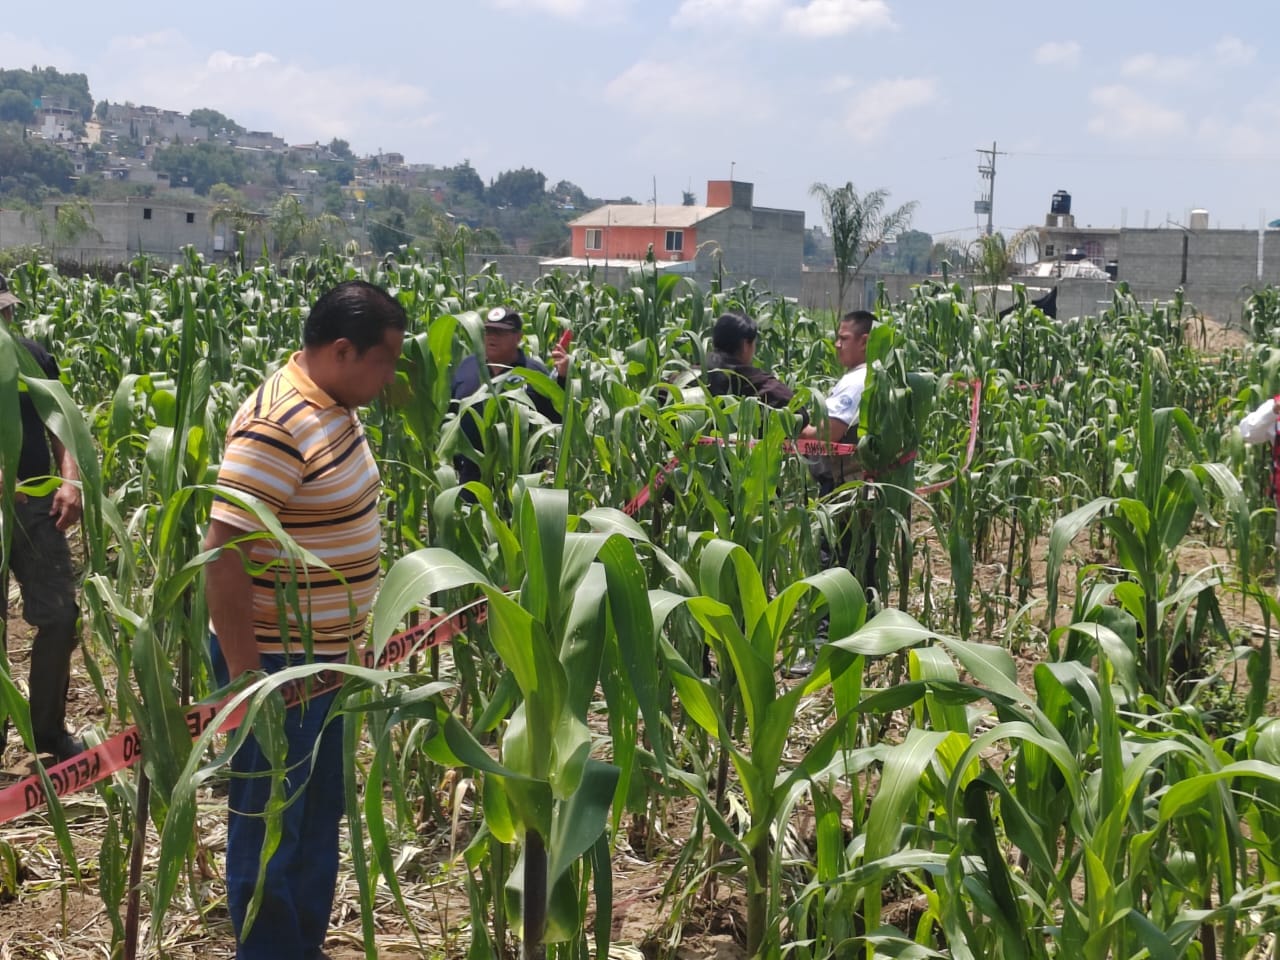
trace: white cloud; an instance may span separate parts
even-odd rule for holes
[[[602,12],[611,14],[616,12],[615,8],[625,0],[490,0],[498,9],[545,14],[566,19],[575,19],[590,11],[593,16],[599,16]]]
[[[671,19],[674,26],[711,26],[728,23],[749,27],[758,27],[770,22],[780,15],[785,6],[784,0],[684,0]]]
[[[1050,41],[1041,45],[1034,51],[1033,58],[1035,63],[1044,66],[1056,66],[1075,67],[1079,62],[1081,50],[1080,44],[1074,41]]]
[[[843,93],[853,88],[856,84],[856,79],[852,76],[848,74],[838,74],[829,78],[823,86],[823,92],[830,94],[836,94]]]
[[[710,27],[735,26],[748,29],[781,29],[795,35],[817,38],[839,36],[861,29],[874,29],[894,26],[887,0],[810,0],[796,3],[791,0],[683,0],[672,19],[674,26]]]
[[[1121,74],[1127,77],[1152,80],[1159,82],[1177,82],[1194,75],[1200,65],[1197,57],[1164,56],[1151,53],[1142,53],[1129,58],[1121,65]]]
[[[785,30],[804,36],[819,37],[840,36],[859,29],[873,29],[893,26],[892,16],[885,0],[812,0],[804,6],[790,7],[783,12],[782,22]]]
[[[1268,131],[1246,122],[1225,120],[1215,117],[1206,117],[1199,122],[1196,129],[1196,137],[1202,150],[1207,154],[1237,157],[1260,157],[1275,153],[1278,145],[1275,136]]]
[[[120,36],[113,37],[109,43],[109,48],[114,52],[130,52],[135,53],[164,48],[183,43],[183,39],[180,33],[173,29],[165,29],[144,34]]]
[[[1225,36],[1213,47],[1213,54],[1218,63],[1225,66],[1247,66],[1254,61],[1257,51],[1256,47],[1247,44],[1239,38],[1232,36]]]
[[[208,57],[207,66],[210,72],[217,73],[248,73],[278,66],[279,62],[273,55],[263,52],[256,53],[251,56],[240,56],[224,51],[216,51]]]
[[[754,122],[768,117],[772,110],[770,98],[763,92],[754,88],[746,81],[726,83],[722,74],[712,70],[671,61],[640,60],[610,81],[603,90],[606,100],[621,105],[631,112],[656,116],[690,118],[705,122],[708,118],[731,115]]]
[[[379,146],[378,140],[396,130],[435,122],[436,117],[427,109],[432,99],[426,89],[354,66],[309,67],[268,51],[245,52],[202,49],[176,32],[165,31],[158,34],[117,38],[106,47],[103,72],[112,77],[110,97],[186,111],[199,107],[211,107],[252,128],[269,130],[294,143],[343,137],[370,149]],[[146,57],[136,54],[144,46]]]
[[[5,65],[11,68],[21,68],[26,69],[33,65],[40,66],[55,66],[62,70],[72,69],[69,65],[79,60],[63,49],[48,46],[43,42],[5,32],[0,32],[0,50],[4,50]]]
[[[1149,80],[1162,83],[1177,83],[1220,70],[1251,65],[1257,55],[1257,49],[1237,37],[1227,35],[1223,37],[1208,50],[1182,56],[1174,55],[1163,55],[1147,52],[1134,55],[1121,64],[1121,74],[1127,77]]]
[[[1109,85],[1095,88],[1090,92],[1090,100],[1098,110],[1088,123],[1088,128],[1091,133],[1113,139],[1124,140],[1171,137],[1185,134],[1188,122],[1182,112],[1165,107],[1124,85]]]
[[[880,81],[858,94],[846,115],[846,126],[856,140],[868,142],[878,139],[899,114],[926,105],[937,98],[937,84],[933,78],[916,77],[912,78],[898,78]]]

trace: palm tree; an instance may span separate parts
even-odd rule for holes
[[[1001,232],[980,236],[971,244],[971,258],[974,268],[974,278],[984,284],[997,285],[1013,276],[1024,264],[1023,257],[1029,252],[1037,259],[1039,254],[1039,233],[1036,227],[1023,227],[1008,238]]]
[[[881,187],[860,196],[851,181],[835,189],[821,182],[812,184],[810,194],[819,198],[825,223],[832,239],[837,277],[837,316],[842,315],[846,289],[875,251],[887,241],[908,227],[916,205],[913,200],[891,211],[885,211],[889,192]]]
[[[345,225],[339,217],[326,212],[313,217],[309,216],[297,196],[286,193],[277,200],[270,217],[270,223],[276,256],[280,258],[303,252],[319,242],[345,233]]]
[[[265,234],[267,215],[249,209],[237,191],[232,192],[220,198],[210,217],[210,223],[215,227],[225,223],[230,225],[235,237],[236,243],[234,251],[243,267],[248,239],[254,233],[261,239]]]

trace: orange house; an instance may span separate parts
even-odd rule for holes
[[[607,261],[638,261],[645,260],[651,247],[655,260],[662,262],[692,261],[698,253],[698,225],[732,207],[751,207],[752,185],[745,183],[724,180],[708,182],[706,206],[682,206],[643,204],[607,204],[570,222],[573,258]]]

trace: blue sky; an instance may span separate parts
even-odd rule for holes
[[[757,204],[817,212],[808,187],[816,181],[889,189],[892,202],[919,201],[915,226],[936,234],[974,235],[973,203],[981,190],[976,149],[998,141],[995,224],[1007,230],[1042,222],[1054,190],[1068,189],[1079,224],[1155,226],[1205,207],[1214,226],[1251,228],[1280,216],[1280,131],[1279,8],[1269,3],[1079,2],[1068,4],[878,0],[394,0],[342,5],[233,1],[192,5],[133,0],[124,8],[76,0],[56,6],[12,3],[0,25],[0,66],[48,65],[88,74],[94,97],[179,109],[215,107],[252,129],[271,129],[293,143],[344,136],[358,153],[398,149],[411,161],[451,164],[468,158],[485,179],[522,165],[580,184],[592,196],[651,198],[675,204],[687,186],[703,198],[707,179],[729,176],[754,182]]]

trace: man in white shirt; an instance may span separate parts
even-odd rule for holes
[[[1275,398],[1269,398],[1254,411],[1244,417],[1238,428],[1244,442],[1252,444],[1266,443],[1276,438],[1277,415],[1280,411],[1280,402]]]
[[[827,440],[831,442],[855,442],[862,396],[865,388],[867,344],[875,316],[867,311],[853,311],[842,317],[835,338],[837,358],[845,372],[826,399],[827,429],[812,423],[802,431],[801,437]],[[826,470],[816,471],[821,495],[825,496],[844,483],[862,476],[851,456],[826,457],[822,465]]]
[[[835,337],[837,358],[845,372],[826,399],[827,424],[823,426],[819,417],[802,431],[801,438],[824,440],[835,443],[856,443],[861,401],[865,389],[867,345],[875,317],[868,311],[852,311],[841,318]],[[866,562],[859,581],[865,589],[875,589],[876,545],[868,511],[860,508],[852,518],[847,515],[841,520],[841,531],[835,544],[823,540],[820,547],[820,561],[826,567],[841,565],[851,568],[856,555],[854,523],[865,546]],[[818,483],[820,496],[827,496],[846,483],[861,479],[863,474],[855,455],[821,457],[811,468]],[[809,656],[802,656],[783,671],[785,675],[792,678],[807,676],[815,662]],[[828,616],[824,616],[818,626],[814,642],[814,653],[827,639]]]

